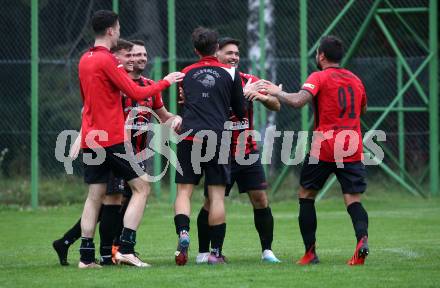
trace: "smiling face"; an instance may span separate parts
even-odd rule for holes
[[[224,64],[228,64],[232,66],[237,68],[239,63],[240,58],[239,47],[236,45],[231,43],[224,46],[223,47],[223,48],[218,50],[217,53],[217,57],[219,61],[220,62]]]
[[[114,53],[115,56],[120,62],[123,66],[126,71],[128,72],[132,72],[134,68],[134,59],[133,55],[132,50],[129,51],[125,49],[122,49]]]
[[[135,44],[132,49],[131,52],[133,54],[134,60],[134,68],[135,72],[142,72],[145,70],[148,59],[148,56],[145,47],[141,45],[137,45]]]

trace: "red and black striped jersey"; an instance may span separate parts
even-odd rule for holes
[[[241,120],[231,111],[230,121],[232,122],[231,128],[232,132],[231,151],[233,156],[238,154],[242,151],[244,146],[244,153],[246,155],[258,150],[256,141],[253,139],[252,135],[246,132],[254,129],[253,112],[253,102],[246,100],[245,102],[246,110],[245,117]],[[252,84],[253,83],[259,80],[259,78],[253,75],[240,72],[240,76],[242,85],[243,88],[250,79]],[[244,138],[238,137],[244,130]],[[244,145],[239,141],[242,139],[245,141]]]
[[[125,129],[130,130],[131,140],[135,153],[139,152],[146,148],[147,142],[147,134],[148,133],[144,132],[135,137],[134,134],[139,131],[147,131],[147,126],[151,120],[151,110],[156,110],[162,108],[164,105],[162,98],[161,93],[158,93],[152,97],[139,101],[137,101],[132,99],[123,94],[122,100],[122,104],[124,115],[126,122]],[[140,86],[150,86],[156,83],[154,82],[155,81],[142,76],[138,79],[132,80]],[[134,117],[131,119],[126,119],[130,117]],[[132,113],[134,111],[137,113]],[[146,110],[143,108],[147,108]]]
[[[122,67],[118,67],[118,62],[106,47],[98,46],[92,48],[83,54],[79,62],[78,71],[80,83],[81,96],[83,101],[82,128],[82,137],[81,148],[88,148],[107,147],[124,142],[124,118],[122,108],[120,91],[124,92],[131,98],[139,100],[148,98],[158,93],[164,89],[170,86],[169,82],[164,80],[160,81],[156,84],[145,87],[140,87],[134,84]],[[102,139],[98,137],[99,131],[104,131],[107,135],[107,139]],[[95,143],[88,144],[85,142],[93,139]]]

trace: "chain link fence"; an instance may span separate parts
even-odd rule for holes
[[[195,0],[175,0],[176,59],[170,59],[168,53],[168,1],[140,0],[125,1],[119,0],[121,35],[124,39],[140,39],[145,41],[149,57],[149,69],[146,74],[153,75],[153,58],[160,57],[161,69],[165,75],[170,61],[176,61],[177,70],[197,60],[190,41],[191,32],[198,26],[214,28],[222,35],[241,39],[240,71],[257,75],[282,84],[285,91],[296,92],[302,83],[300,73],[300,1],[278,0],[203,1]],[[353,43],[357,43],[347,67],[363,79],[366,87],[370,111],[363,119],[365,131],[373,127],[387,106],[392,102],[430,53],[428,45],[429,27],[428,10],[409,13],[404,8],[427,7],[427,0],[336,0],[328,1],[312,0],[307,2],[307,32],[309,73],[315,70],[314,58],[317,40],[326,32],[337,35],[345,42],[348,51]],[[60,0],[39,0],[39,151],[40,203],[45,204],[83,200],[86,187],[81,183],[82,167],[79,160],[74,161],[74,175],[66,175],[63,164],[57,161],[54,156],[56,139],[60,132],[67,129],[79,130],[81,105],[77,69],[79,57],[94,42],[89,20],[94,11],[113,8],[113,1],[81,0],[68,2]],[[1,11],[2,47],[0,57],[1,90],[0,155],[0,181],[5,184],[0,187],[0,203],[30,203],[30,129],[31,125],[30,104],[30,0],[4,0]],[[429,141],[429,70],[425,67],[417,77],[418,82],[404,91],[404,96],[377,128],[387,132],[387,140],[383,146],[387,154],[384,163],[404,179],[420,188],[428,183]],[[283,105],[279,113],[266,112],[261,105],[256,108],[260,132],[275,124],[278,131],[290,130],[301,131],[301,112]],[[270,182],[275,181],[284,167],[280,159],[281,140],[276,140],[271,166],[267,167]],[[281,190],[296,190],[299,167],[292,167]],[[388,178],[380,167],[370,168],[370,175]],[[163,96],[168,107],[170,99],[166,91]],[[376,4],[379,10],[372,11]],[[265,41],[260,43],[261,34]],[[399,13],[392,9],[401,9]]]

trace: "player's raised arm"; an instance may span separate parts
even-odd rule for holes
[[[164,79],[157,82],[151,85],[145,87],[141,87],[137,85],[130,79],[128,75],[124,70],[117,67],[112,63],[108,63],[103,70],[105,74],[109,77],[116,87],[129,97],[138,100],[142,100],[153,96],[167,88],[174,83],[182,81],[184,74],[180,72],[173,72],[167,75]]]
[[[283,91],[281,87],[276,85],[269,81],[265,80],[259,80],[264,81],[265,87],[264,85],[263,91],[267,92],[270,95],[274,96],[279,99],[279,101],[288,105],[296,108],[300,108],[304,106],[304,105],[312,100],[313,96],[310,92],[305,90],[301,90],[296,93],[288,93]]]

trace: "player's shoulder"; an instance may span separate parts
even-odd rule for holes
[[[107,50],[102,49],[94,50],[95,49],[90,49],[83,54],[80,59],[80,62],[87,63],[96,67],[103,67],[109,65],[117,65],[115,66],[121,65],[117,58],[111,53]]]

